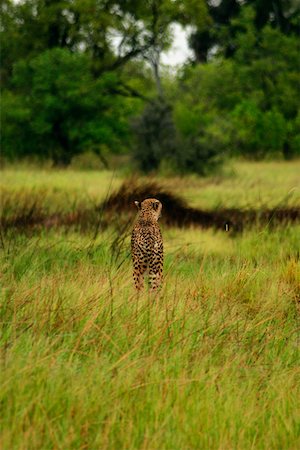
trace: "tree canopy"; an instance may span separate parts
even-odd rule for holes
[[[57,165],[68,165],[75,155],[91,150],[103,158],[110,153],[129,153],[143,171],[156,170],[163,162],[172,160],[172,168],[183,173],[189,171],[204,174],[218,166],[229,155],[241,155],[252,158],[282,156],[289,158],[300,155],[299,6],[297,0],[244,0],[223,0],[216,2],[201,0],[24,0],[17,3],[10,0],[3,0],[1,4],[1,26],[2,156],[13,159],[31,155],[51,159]],[[173,41],[172,26],[176,22],[188,29],[190,46],[195,56],[171,76],[161,64],[161,53],[169,48]]]

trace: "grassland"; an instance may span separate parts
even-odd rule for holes
[[[273,207],[282,204],[300,206],[300,160],[288,163],[276,162],[268,162],[250,163],[240,162],[228,167],[223,175],[212,178],[200,178],[191,176],[183,178],[164,178],[158,177],[158,181],[184,197],[191,206],[213,209],[219,206],[230,207]],[[107,194],[119,188],[125,176],[117,172],[102,171],[100,176],[97,171],[62,171],[26,169],[22,167],[2,171],[0,184],[3,199],[9,194],[9,204],[12,211],[15,207],[19,208],[20,204],[28,202],[28,198],[40,200],[43,207],[50,213],[57,210],[71,210],[80,204],[93,205],[102,201]]]
[[[109,228],[95,235],[65,228],[16,231],[12,229],[2,234],[1,272],[1,448],[6,449],[146,449],[184,450],[195,449],[297,449],[300,445],[299,389],[300,385],[299,349],[300,303],[299,225],[248,230],[234,237],[222,231],[204,230],[194,227],[183,229],[163,228],[166,258],[164,287],[156,299],[146,292],[137,299],[132,287],[128,232],[121,240],[116,224]],[[194,205],[213,208],[217,205],[274,205],[284,201],[299,205],[300,163],[240,164],[227,176],[203,180],[195,178],[161,180]],[[101,202],[107,192],[121,185],[122,175],[108,173],[10,170],[3,171],[2,184],[8,215],[31,197],[43,198],[45,210],[69,209],[80,204]]]

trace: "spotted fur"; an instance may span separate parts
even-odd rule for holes
[[[144,285],[144,276],[148,271],[151,290],[155,290],[162,284],[163,260],[163,242],[161,232],[158,224],[158,220],[161,214],[162,206],[161,202],[153,198],[149,198],[140,203],[135,201],[139,211],[137,220],[132,232],[131,243],[132,258],[134,267],[133,276],[136,289],[141,290]]]

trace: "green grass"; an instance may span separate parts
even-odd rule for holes
[[[220,177],[215,177],[204,179],[195,177],[190,179],[183,179],[181,183],[177,184],[179,193],[183,192],[188,202],[193,206],[211,209],[219,206],[228,207],[273,207],[282,204],[296,205],[300,206],[300,160],[287,163],[277,162],[240,162],[228,167],[224,175]]]
[[[2,199],[2,207],[5,206],[4,215],[12,214],[23,206],[28,204],[28,201],[32,203],[37,202],[40,207],[49,214],[59,211],[64,212],[72,211],[82,206],[87,207],[92,207],[103,201],[107,194],[118,188],[122,182],[122,178],[118,174],[113,172],[103,171],[99,172],[95,171],[78,172],[70,170],[66,171],[45,170],[5,169],[1,174],[0,190]]]
[[[200,178],[193,176],[183,178],[171,179],[158,178],[158,182],[162,183],[184,198],[192,206],[210,209],[220,206],[227,207],[249,207],[256,208],[278,206],[279,204],[300,206],[300,160],[288,163],[274,162],[236,163],[228,167],[223,176],[207,178]],[[47,212],[66,211],[72,210],[80,205],[90,206],[100,203],[107,194],[119,188],[125,177],[117,172],[101,171],[79,171],[69,170],[65,171],[25,169],[21,167],[17,170],[9,168],[2,171],[0,185],[3,200],[9,195],[9,206],[12,211],[21,204],[28,202],[28,197],[39,202]]]
[[[225,232],[204,231],[197,228],[163,230],[166,257],[164,286],[156,299],[146,292],[137,299],[132,286],[128,236],[117,248],[112,246],[116,232],[113,226],[93,240],[91,235],[63,229],[15,234],[12,230],[3,236],[1,291],[1,449],[156,449],[184,450],[193,449],[298,449],[300,444],[299,386],[300,380],[299,323],[300,303],[299,224],[275,229],[252,229],[233,238]],[[52,189],[61,181],[61,192],[75,192],[68,172],[46,172],[42,189]],[[86,189],[92,189],[98,178],[103,180],[103,195],[110,181],[110,174],[93,174],[88,185],[88,174],[79,173],[78,179],[87,181]],[[280,187],[282,192],[293,183],[288,164],[286,185]],[[25,183],[27,189],[33,189],[34,178]],[[219,180],[220,186],[229,186],[230,179]],[[196,200],[199,191],[195,188],[194,195]],[[196,185],[205,181],[194,179]],[[188,181],[183,179],[188,193]]]

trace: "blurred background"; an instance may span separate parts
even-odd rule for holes
[[[299,46],[300,2],[296,0],[120,0],[1,0],[2,25],[1,85],[2,91],[2,144],[1,159],[3,165],[24,160],[49,166],[91,169],[110,169],[120,166],[146,173],[181,174],[196,173],[204,176],[220,169],[231,158],[291,160],[300,156],[300,70]]]

